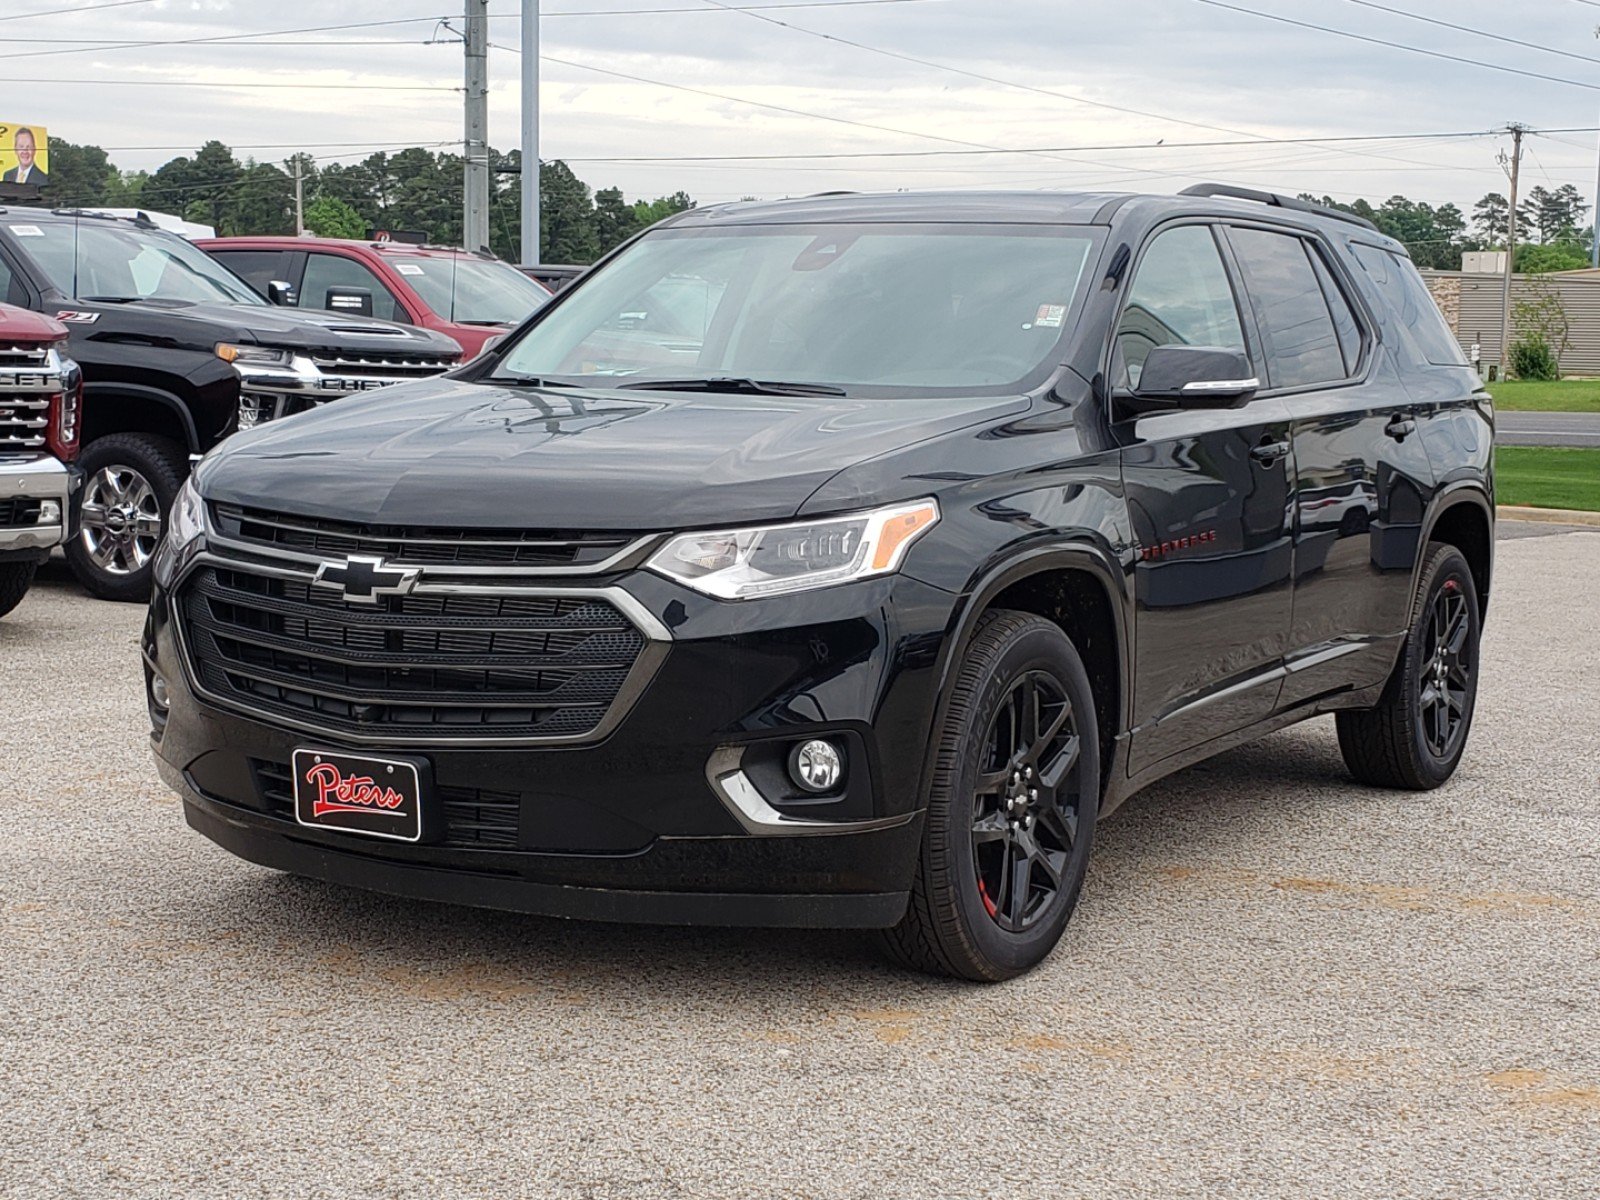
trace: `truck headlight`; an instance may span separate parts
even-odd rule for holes
[[[647,562],[649,568],[705,594],[722,599],[747,599],[836,585],[896,571],[911,545],[939,521],[938,504],[932,498],[858,514],[782,525],[682,534],[673,538]]]
[[[288,350],[250,344],[218,343],[215,347],[215,353],[226,362],[239,366],[256,365],[286,367],[292,366],[293,352]]]

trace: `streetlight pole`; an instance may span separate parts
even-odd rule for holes
[[[487,0],[465,0],[465,81],[464,181],[463,247],[473,253],[488,245],[489,238],[489,176],[487,122]]]
[[[538,266],[540,258],[539,70],[540,0],[522,0],[521,43],[522,137],[521,168],[521,261],[524,266]]]

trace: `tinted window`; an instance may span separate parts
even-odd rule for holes
[[[1408,259],[1378,248],[1353,244],[1354,254],[1378,287],[1420,356],[1430,362],[1440,365],[1466,365],[1467,361],[1414,264]]]
[[[1116,335],[1117,365],[1114,370],[1120,386],[1137,386],[1147,354],[1158,346],[1181,345],[1217,347],[1244,351],[1246,347],[1234,294],[1210,227],[1196,225],[1179,227],[1158,235],[1142,257]]]
[[[1347,378],[1345,360],[1330,309],[1303,238],[1255,229],[1236,228],[1228,231],[1264,344],[1271,387],[1288,388],[1336,382]]]
[[[28,222],[21,214],[12,213],[9,228],[19,250],[31,256],[55,289],[72,298],[164,299],[213,303],[264,303],[246,285],[206,254],[181,238],[119,221],[100,220]]]
[[[284,276],[281,272],[283,254],[277,251],[235,250],[211,251],[213,257],[234,273],[242,278],[259,294],[266,296],[268,283],[276,279],[281,280]]]
[[[514,325],[519,323],[548,300],[548,293],[535,282],[505,263],[468,256],[405,255],[391,253],[387,259],[437,317],[460,323]]]
[[[366,267],[355,260],[325,253],[312,253],[308,257],[302,284],[298,292],[298,305],[308,308],[327,308],[327,293],[330,288],[361,288],[372,294],[373,316],[380,319],[408,322],[409,316],[385,285]]]
[[[1308,247],[1311,259],[1331,312],[1348,375],[1354,375],[1359,363],[1361,348],[1361,333],[1359,325],[1346,295],[1334,277],[1321,252],[1314,247]]]

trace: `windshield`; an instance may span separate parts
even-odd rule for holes
[[[862,225],[786,225],[662,231],[648,235],[584,281],[508,350],[494,377],[556,377],[581,384],[625,376],[638,387],[655,380],[729,379],[826,384],[865,394],[996,391],[1026,386],[1058,363],[1057,346],[1070,327],[1081,277],[1096,235],[1081,227]]]
[[[391,256],[388,260],[439,318],[465,324],[517,325],[549,299],[547,291],[507,263],[464,256],[443,257]]]
[[[179,237],[108,220],[56,221],[34,224],[11,218],[8,230],[31,255],[55,287],[71,298],[160,299],[209,303],[265,304],[249,287],[209,256]]]

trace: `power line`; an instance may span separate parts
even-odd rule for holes
[[[1460,132],[1374,135],[1341,135],[1321,137],[1234,139],[1152,144],[1147,142],[1138,143],[1021,147],[1003,149],[830,152],[787,154],[602,156],[565,158],[567,162],[641,163],[834,160],[852,158],[887,158],[941,156],[972,156],[986,154],[1034,154],[1123,151],[1168,150],[1229,147],[1261,147],[1275,145],[1310,145],[1367,142],[1396,142],[1490,137],[1500,135],[1501,129]],[[1564,129],[1550,132],[1585,132],[1580,129]]]
[[[352,90],[360,91],[459,92],[460,88],[436,85],[365,84],[246,82],[214,82],[158,79],[144,80],[119,80],[95,79],[92,86],[146,86],[210,88],[223,90],[244,88],[255,89]],[[10,78],[7,82],[17,84],[39,84],[84,86],[85,82],[82,78]]]
[[[944,0],[792,0],[788,2],[739,7],[736,11],[759,11],[768,9],[827,8],[853,8],[873,5],[940,2]],[[649,8],[572,10],[542,13],[543,18],[579,16],[646,15],[669,13],[702,13],[709,11],[699,6]],[[518,14],[490,14],[490,19],[516,19]]]
[[[1586,89],[1600,91],[1600,85],[1565,78],[1403,44],[1227,3],[1222,0],[1195,0],[1195,2],[1216,8],[1332,35],[1448,61]]]
[[[1214,125],[1098,101],[1087,100],[1067,93],[973,71],[968,69],[891,50],[801,26],[788,21],[761,15],[757,10],[737,7],[722,0],[701,0],[705,4],[717,9],[742,12],[760,21],[793,31],[879,55],[1006,87],[1014,88],[1071,102],[1211,131],[1260,138],[1250,131]],[[1363,151],[1340,151],[1350,154],[1376,158],[1390,157]]]
[[[80,53],[98,53],[110,50],[141,48],[156,45],[167,47],[191,45],[204,45],[310,33],[339,32],[409,24],[437,24],[443,17],[416,17],[412,18],[377,20],[220,35],[207,35],[185,38],[151,39],[120,41],[109,41],[102,39],[100,45],[76,45],[66,49],[26,51],[8,54],[0,54],[0,58],[18,58]]]
[[[0,21],[5,21],[63,14],[71,14],[150,3],[154,0],[110,0],[110,2],[83,6],[34,11],[0,16]]]
[[[1600,58],[1530,42],[1483,30],[1411,12],[1369,0],[1344,0],[1348,3],[1468,34],[1593,64],[1600,63]]]

